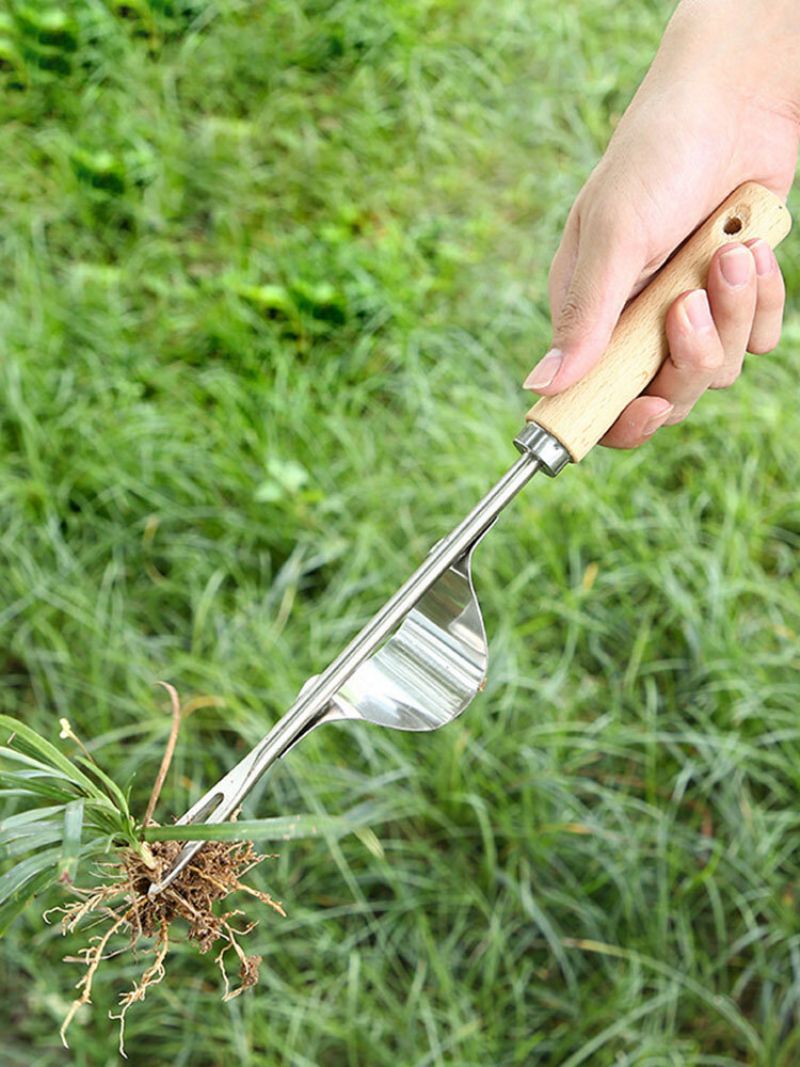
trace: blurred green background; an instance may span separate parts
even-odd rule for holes
[[[510,442],[527,404],[518,384],[549,341],[545,275],[568,209],[648,65],[672,4],[639,0],[394,0],[32,0],[0,6],[0,334],[0,704],[54,738],[65,714],[142,812],[169,727],[159,677],[202,706],[188,719],[159,812],[165,822],[248,748],[515,456]],[[251,943],[266,958],[260,987],[225,1005],[214,961],[178,944],[165,981],[128,1015],[127,1050],[134,1065],[296,1067],[794,1065],[800,1062],[800,833],[798,375],[800,317],[792,299],[779,354],[752,359],[735,389],[707,395],[691,419],[637,453],[598,452],[554,482],[534,482],[480,549],[476,572],[493,650],[489,687],[455,726],[423,738],[349,726],[319,731],[277,769],[252,808],[260,814],[343,810],[368,798],[389,806],[397,817],[346,839],[287,843],[256,879],[286,905],[286,921],[265,909]],[[107,962],[64,1052],[56,1035],[80,969],[60,960],[83,943],[41,923],[53,894],[29,907],[0,945],[0,1019],[3,1067],[117,1063],[117,1031],[106,1015],[143,965],[126,955]],[[800,245],[790,236],[780,254],[790,292],[799,292]]]

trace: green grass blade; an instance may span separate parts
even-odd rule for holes
[[[51,845],[62,840],[63,834],[62,826],[58,824],[46,824],[36,825],[25,833],[19,832],[9,837],[0,847],[0,860],[4,861],[28,854],[47,845]]]
[[[46,800],[67,803],[75,798],[75,789],[58,787],[48,778],[40,777],[37,772],[35,776],[31,776],[20,773],[5,774],[0,771],[0,796],[22,798],[30,801],[32,796],[40,797]]]
[[[41,807],[17,813],[0,820],[0,844],[3,840],[5,834],[9,833],[19,827],[35,822],[43,821],[55,816],[59,816],[63,811],[64,805],[55,805],[48,807]]]
[[[22,861],[0,876],[0,905],[4,904],[13,897],[32,879],[51,866],[55,870],[62,850],[57,847],[42,850]]]
[[[4,935],[12,922],[34,896],[54,883],[57,879],[56,867],[42,871],[30,879],[25,886],[0,905],[0,936]]]
[[[314,837],[330,833],[340,836],[352,831],[352,826],[344,827],[343,820],[328,816],[303,815],[249,821],[199,824],[192,826],[149,827],[143,832],[146,841],[169,840],[187,841],[191,840],[218,841],[259,840],[277,841]]]
[[[98,799],[104,796],[97,785],[81,771],[79,767],[52,744],[24,723],[9,716],[0,715],[0,729],[7,729],[34,750],[49,767],[56,768],[66,777],[82,788],[88,796]]]
[[[167,840],[239,840],[284,841],[323,836],[341,837],[365,827],[404,817],[409,814],[411,810],[368,803],[363,803],[340,815],[318,814],[309,813],[255,820],[217,823],[204,823],[182,826],[149,827],[143,831],[146,841]]]
[[[72,880],[76,874],[79,860],[84,822],[84,801],[80,799],[67,805],[64,811],[62,853],[59,864],[59,874]]]
[[[108,795],[106,799],[110,800],[114,807],[124,815],[128,815],[129,811],[127,799],[119,787],[107,773],[95,763],[81,756],[76,759],[82,765],[104,785]]]
[[[68,775],[49,764],[43,762],[19,750],[5,746],[0,746],[0,759],[15,763],[36,771],[42,776],[46,776],[73,781],[72,775]]]

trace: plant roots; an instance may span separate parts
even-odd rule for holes
[[[217,912],[214,906],[234,892],[243,891],[285,916],[282,906],[269,895],[242,883],[241,879],[267,856],[257,855],[251,842],[208,841],[168,887],[152,900],[147,894],[151,884],[158,881],[182,849],[182,841],[155,841],[139,853],[126,847],[116,862],[101,864],[102,881],[92,888],[69,887],[80,899],[44,914],[60,913],[62,933],[73,932],[88,916],[94,916],[99,924],[107,923],[103,932],[90,937],[88,946],[66,961],[83,963],[85,971],[77,986],[81,994],[72,1004],[59,1032],[66,1048],[66,1033],[80,1007],[91,1002],[92,985],[100,963],[128,949],[138,949],[143,938],[151,943],[143,950],[153,958],[133,987],[120,996],[120,1013],[110,1016],[120,1023],[119,1047],[123,1057],[125,1018],[129,1007],[145,998],[147,990],[165,977],[164,962],[170,947],[170,930],[176,919],[184,920],[188,927],[188,937],[204,954],[220,941],[222,946],[216,958],[223,977],[227,1001],[257,983],[261,956],[246,954],[239,941],[256,926],[239,909]],[[174,747],[181,713],[174,688],[166,685],[172,701],[173,729],[148,806],[144,826],[150,821]],[[232,949],[239,962],[239,983],[233,987],[225,966],[224,956]],[[111,941],[121,933],[128,933],[127,945],[111,950]],[[234,927],[233,920],[245,918],[244,928]]]

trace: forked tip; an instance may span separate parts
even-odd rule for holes
[[[204,842],[200,841],[195,841],[187,843],[165,875],[159,881],[151,883],[147,893],[149,899],[153,900],[170,885],[203,846]]]

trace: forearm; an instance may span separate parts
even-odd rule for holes
[[[673,70],[675,53],[682,55],[685,69],[694,69],[701,80],[707,77],[712,84],[729,86],[730,90],[800,123],[800,0],[681,0],[669,24],[651,72],[656,78]]]

